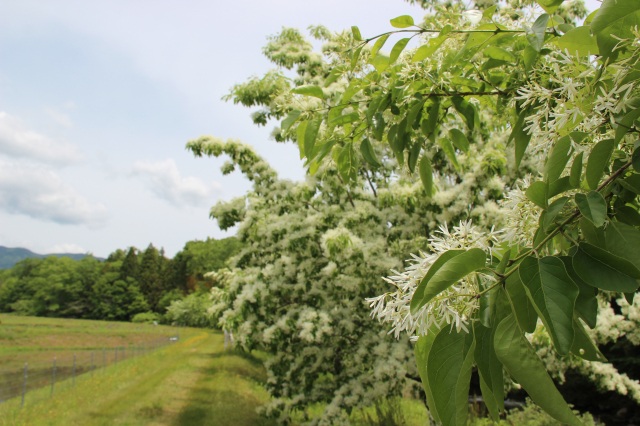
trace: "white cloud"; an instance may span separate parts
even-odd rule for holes
[[[148,188],[158,197],[178,207],[186,205],[195,206],[200,206],[209,204],[214,193],[221,188],[217,181],[207,185],[198,178],[190,176],[182,177],[175,163],[171,158],[166,160],[154,162],[144,161],[138,161],[134,163],[132,170],[133,175],[142,177],[146,183]]]
[[[83,159],[77,148],[70,144],[54,140],[47,136],[29,129],[24,126],[16,117],[12,116],[5,112],[0,111],[0,152],[11,157],[20,158],[27,158],[50,164],[62,165],[75,163]]]
[[[12,163],[0,160],[0,208],[8,213],[25,215],[37,219],[49,221],[61,224],[84,225],[92,227],[102,227],[106,219],[106,209],[104,205],[88,201],[68,185],[63,182],[55,172],[39,166]]]

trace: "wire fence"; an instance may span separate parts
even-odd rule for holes
[[[20,406],[24,406],[30,392],[49,387],[49,392],[38,392],[39,396],[45,395],[52,398],[58,387],[64,384],[74,386],[77,377],[81,375],[91,375],[104,368],[129,359],[141,356],[179,340],[179,336],[164,336],[157,339],[133,346],[124,346],[96,349],[82,350],[53,357],[50,361],[25,362],[22,367],[15,369],[0,370],[0,404],[15,398],[20,398]]]

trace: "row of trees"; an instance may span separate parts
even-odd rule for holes
[[[191,241],[172,259],[168,259],[163,252],[151,244],[143,251],[131,247],[126,250],[115,250],[104,262],[88,256],[78,261],[67,258],[49,257],[42,259],[26,259],[9,269],[0,271],[0,312],[12,312],[25,315],[114,320],[130,320],[135,314],[146,312],[164,314],[172,302],[181,299],[192,292],[207,292],[211,286],[204,277],[205,272],[222,268],[229,257],[239,250],[240,242],[232,237],[220,240]]]
[[[225,174],[239,168],[254,185],[246,196],[215,205],[211,212],[222,228],[238,225],[238,237],[244,244],[231,272],[217,277],[227,291],[215,301],[220,323],[234,328],[243,347],[264,349],[273,355],[266,364],[272,401],[266,410],[284,421],[295,409],[305,410],[319,401],[327,404],[317,423],[346,423],[348,410],[407,389],[411,377],[420,376],[433,419],[444,424],[465,424],[472,371],[477,375],[482,396],[493,419],[504,413],[505,383],[518,382],[537,404],[563,424],[580,424],[553,382],[579,375],[603,392],[617,393],[630,420],[640,403],[640,377],[624,375],[622,363],[609,364],[601,350],[619,344],[635,354],[639,343],[636,293],[640,277],[640,261],[632,249],[640,240],[638,136],[639,122],[640,3],[635,0],[605,0],[600,10],[576,25],[587,14],[581,1],[550,0],[476,1],[473,11],[460,2],[421,1],[430,12],[421,22],[407,16],[393,18],[390,32],[365,39],[357,27],[335,34],[323,27],[311,28],[311,36],[324,44],[318,53],[298,30],[286,29],[270,39],[263,52],[278,68],[234,87],[227,99],[257,109],[252,116],[257,126],[280,120],[273,133],[275,141],[296,143],[309,171],[306,182],[284,182],[248,146],[205,136],[187,144],[196,156],[229,156]]]

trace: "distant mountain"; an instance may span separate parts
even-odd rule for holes
[[[79,260],[89,255],[86,254],[70,253],[40,254],[38,254],[24,248],[12,248],[0,246],[0,269],[7,269],[12,267],[20,261],[29,258],[44,258],[49,256],[64,257],[68,257],[75,260]]]

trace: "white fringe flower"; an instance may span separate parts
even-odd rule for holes
[[[372,309],[371,316],[384,323],[392,323],[390,332],[398,339],[402,332],[407,332],[414,341],[421,335],[425,335],[432,326],[441,327],[446,324],[459,330],[467,331],[471,316],[479,307],[479,300],[476,296],[480,290],[480,281],[491,282],[493,278],[482,273],[472,273],[438,295],[412,315],[410,311],[410,302],[417,287],[432,265],[441,254],[449,250],[479,248],[489,254],[497,240],[497,233],[493,231],[484,231],[473,225],[470,221],[462,222],[451,230],[445,225],[440,227],[439,233],[429,239],[430,253],[421,253],[408,260],[408,265],[403,272],[393,271],[394,275],[382,278],[396,289],[373,298],[366,299]]]

